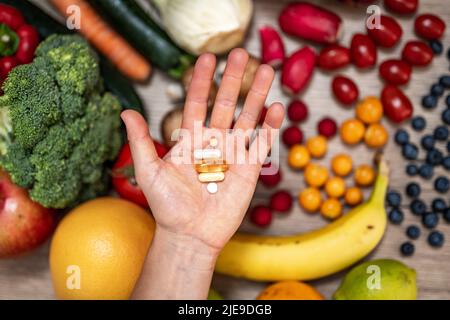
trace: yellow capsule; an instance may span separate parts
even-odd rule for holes
[[[207,173],[226,172],[228,169],[228,165],[223,163],[213,163],[209,164],[207,163],[203,162],[199,164],[196,164],[195,168],[198,173]]]
[[[224,172],[212,172],[210,173],[200,173],[198,177],[199,181],[203,183],[212,182],[220,182],[224,180],[225,179],[225,175]]]

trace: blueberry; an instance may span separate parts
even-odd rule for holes
[[[434,186],[436,191],[437,191],[441,193],[446,193],[450,188],[450,181],[447,177],[443,176],[439,176],[435,181]]]
[[[437,226],[438,222],[439,222],[439,218],[438,214],[434,213],[427,213],[422,216],[422,222],[423,226],[429,229],[432,229]]]
[[[404,145],[408,143],[409,141],[409,136],[408,132],[403,129],[400,129],[396,132],[395,137],[395,142],[399,145]]]
[[[447,170],[450,170],[450,156],[448,156],[444,158],[442,162],[443,167]]]
[[[399,207],[401,203],[401,196],[399,192],[395,191],[390,191],[387,193],[386,200],[388,205],[392,207]]]
[[[422,137],[421,142],[422,147],[426,150],[430,150],[430,149],[434,148],[435,142],[435,140],[433,136],[429,135],[426,135]]]
[[[410,209],[413,214],[418,216],[423,215],[426,211],[427,208],[425,203],[422,200],[416,199],[412,201],[410,205]]]
[[[447,108],[450,108],[450,93],[448,96],[447,94],[446,101]]]
[[[442,246],[444,243],[444,234],[438,231],[434,231],[430,233],[427,239],[430,246],[435,247],[442,247]]]
[[[430,179],[433,177],[434,171],[433,166],[432,166],[428,164],[423,164],[419,169],[419,174],[422,178],[426,179]]]
[[[412,164],[408,164],[410,165],[407,165],[406,169],[406,173],[410,176],[414,176],[418,174],[419,170],[420,169],[416,166],[418,165]]]
[[[415,225],[410,225],[406,230],[406,234],[409,238],[414,240],[419,238],[421,233],[421,231],[419,227]]]
[[[447,144],[446,148],[448,153],[450,153],[450,141],[448,141]]]
[[[406,188],[406,193],[409,197],[413,198],[417,198],[420,194],[421,192],[421,188],[419,184],[412,182],[413,183],[409,183]]]
[[[394,224],[401,224],[404,219],[404,213],[400,210],[396,208],[393,208],[389,213],[388,217],[390,222]]]
[[[410,242],[406,242],[402,244],[400,248],[401,253],[405,256],[410,256],[414,254],[415,249],[414,245]]]
[[[422,98],[422,106],[426,109],[434,109],[437,105],[437,99],[435,96],[431,95],[427,95]]]
[[[450,208],[448,208],[444,211],[443,216],[444,220],[448,223],[450,223]]]
[[[445,211],[447,207],[445,201],[441,198],[437,198],[432,201],[432,206],[433,212],[443,212]]]
[[[440,85],[447,89],[450,89],[450,75],[444,75],[440,77],[439,82]]]
[[[443,160],[443,155],[441,151],[437,149],[432,149],[427,152],[426,161],[429,164],[435,166],[441,164]]]
[[[447,127],[445,126],[438,126],[434,131],[434,137],[437,141],[438,140],[444,141],[448,139],[449,135],[449,131]]]
[[[409,160],[416,160],[418,156],[418,148],[414,144],[408,143],[402,147],[402,153],[405,158]]]
[[[439,97],[443,95],[445,89],[443,85],[439,84],[434,84],[431,86],[430,93],[430,94],[436,97]]]
[[[439,55],[442,54],[443,50],[443,45],[441,41],[437,40],[431,40],[430,42],[429,40],[429,45],[435,55]]]
[[[417,116],[412,119],[412,124],[411,122],[412,128],[416,131],[422,131],[426,126],[426,121],[424,117],[420,116]]]
[[[450,125],[450,108],[448,108],[442,112],[442,114],[441,118],[443,122],[444,123],[448,125]]]

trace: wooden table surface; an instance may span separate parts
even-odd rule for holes
[[[450,225],[441,222],[437,229],[445,233],[447,240],[443,248],[433,250],[426,242],[427,231],[415,242],[416,252],[413,257],[403,258],[399,253],[399,245],[406,240],[405,228],[412,223],[421,224],[406,208],[406,218],[401,226],[389,225],[383,241],[375,251],[365,259],[388,258],[399,259],[417,270],[420,299],[450,299]],[[0,299],[53,299],[54,295],[51,284],[47,258],[48,244],[27,256],[12,260],[0,260]],[[301,126],[307,136],[315,135],[315,125],[318,119],[328,114],[341,121],[353,115],[353,110],[343,109],[333,98],[329,90],[331,78],[329,74],[317,71],[310,86],[302,98],[310,107],[311,115],[308,122]],[[425,112],[420,105],[421,96],[429,90],[429,86],[442,74],[449,72],[449,64],[444,55],[436,58],[429,68],[415,69],[410,83],[405,89],[415,107],[415,114],[423,114],[428,120],[427,130],[432,130],[440,121],[440,113],[444,106],[443,98],[440,102],[439,109],[432,112]],[[173,107],[165,93],[167,85],[172,81],[159,72],[155,72],[149,84],[137,86],[140,93],[144,99],[150,115],[150,124],[153,135],[159,137],[159,124],[165,113]],[[271,234],[292,234],[322,227],[326,222],[318,215],[306,215],[296,204],[294,210],[287,216],[276,216],[274,223],[266,230],[261,231],[246,222],[243,223],[242,230]],[[278,14],[287,1],[277,0],[256,0],[254,20],[245,46],[254,56],[259,54],[258,28],[265,24],[276,25]],[[247,281],[224,276],[216,275],[212,285],[227,299],[254,299],[266,284]],[[365,10],[349,8],[330,0],[317,1],[342,15],[345,22],[343,44],[348,45],[352,34],[364,29]],[[339,71],[357,81],[362,97],[369,95],[379,95],[382,83],[378,78],[376,70],[361,72],[352,67]],[[385,152],[392,165],[391,188],[403,191],[408,180],[404,172],[405,162],[391,139]],[[330,157],[337,152],[344,151],[353,153],[355,163],[370,163],[374,152],[361,145],[350,149],[335,138],[331,143],[328,155],[322,162],[328,165]],[[286,150],[283,146],[281,154],[282,169],[284,178],[280,187],[287,189],[295,196],[304,185],[302,174],[291,172],[286,165]],[[379,62],[388,57],[398,57],[404,42],[415,37],[413,33],[413,18],[400,18],[404,32],[402,43],[393,50],[379,50]],[[420,11],[436,13],[450,25],[450,8],[447,1],[437,0],[422,0]],[[338,286],[343,274],[341,273],[311,283],[328,298]],[[269,97],[269,101],[289,102],[289,98],[281,92],[278,78]],[[436,195],[431,183],[417,179],[423,188],[423,198],[430,202]],[[265,203],[272,191],[259,186],[254,199],[254,203]],[[303,45],[303,41],[285,36],[288,52],[292,51]],[[450,32],[448,29],[444,40],[446,49],[450,44]],[[48,9],[48,1],[32,0]],[[396,129],[392,124],[386,123],[391,133]],[[438,171],[447,176],[448,172]],[[448,193],[445,198],[450,201]]]

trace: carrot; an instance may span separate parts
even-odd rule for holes
[[[51,0],[54,7],[63,15],[67,18],[70,14],[66,8],[73,5],[80,7],[81,17],[81,27],[80,32],[104,55],[125,75],[133,80],[142,81],[146,80],[149,76],[151,72],[151,66],[149,62],[131,46],[104,21],[95,11],[87,1],[83,0]]]

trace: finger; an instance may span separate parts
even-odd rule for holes
[[[227,129],[231,126],[234,116],[234,114],[245,70],[249,57],[247,52],[244,49],[238,48],[232,50],[228,58],[227,65],[224,72],[221,85],[217,94],[211,119],[210,128]]]
[[[256,73],[255,78],[247,97],[244,106],[240,115],[234,127],[235,129],[239,129],[246,130],[255,128],[258,122],[261,111],[264,105],[269,91],[271,87],[272,83],[274,79],[274,72],[273,68],[267,65],[261,65],[258,69]]]
[[[216,66],[216,57],[212,54],[203,54],[198,59],[196,63],[186,99],[183,117],[182,128],[192,130],[196,121],[204,123],[206,117],[209,94],[213,79],[214,73]]]
[[[284,119],[285,111],[283,105],[280,103],[273,103],[269,109],[266,116],[265,121],[262,127],[263,130],[259,131],[257,137],[252,143],[249,150],[249,154],[252,159],[257,159],[258,165],[262,166],[267,156],[271,149],[275,137],[277,137],[280,128]]]
[[[128,139],[136,172],[136,178],[139,179],[141,172],[145,172],[147,170],[155,169],[158,164],[159,160],[153,141],[150,135],[148,126],[146,121],[138,112],[130,110],[122,112],[121,117],[126,126]]]

